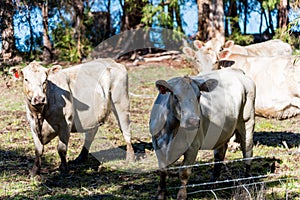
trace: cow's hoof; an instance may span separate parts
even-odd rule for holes
[[[75,165],[84,163],[86,160],[87,162],[88,156],[79,156],[74,160],[70,161],[67,163]]]
[[[30,170],[29,171],[30,177],[32,178],[40,174],[40,169],[38,167],[34,167]]]
[[[135,160],[135,156],[134,152],[127,152],[126,155],[126,161],[129,162],[134,162]]]
[[[187,199],[187,197],[186,188],[181,188],[183,189],[180,189],[177,195],[177,200],[183,200]]]
[[[68,174],[69,170],[68,166],[66,165],[60,165],[59,167],[61,174],[65,175]]]
[[[161,191],[159,192],[158,193],[156,199],[159,200],[165,200],[166,198],[166,191]]]

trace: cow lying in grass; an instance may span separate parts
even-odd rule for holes
[[[158,160],[161,170],[160,181],[158,189],[158,199],[166,199],[166,186],[167,168],[182,156],[184,156],[183,165],[192,165],[196,158],[199,149],[215,150],[214,157],[215,161],[223,161],[225,156],[228,141],[234,133],[240,138],[242,151],[244,158],[252,157],[254,123],[254,112],[255,86],[252,80],[245,75],[240,70],[232,69],[222,69],[194,77],[179,77],[171,79],[167,81],[160,80],[156,82],[159,93],[155,101],[151,112],[150,121],[150,131],[152,135],[152,141]],[[186,186],[191,173],[191,168],[183,168],[180,172],[181,188],[178,193],[177,199],[186,199],[187,195],[186,190]],[[213,181],[220,175],[220,164],[214,164]],[[250,175],[250,168],[251,160],[246,160],[246,173]]]
[[[296,115],[300,114],[300,84],[299,80],[300,74],[300,69],[299,58],[295,56],[249,56],[231,52],[231,50],[227,49],[220,52],[216,52],[211,49],[204,46],[198,40],[193,43],[199,49],[196,51],[188,47],[184,47],[184,53],[193,60],[196,67],[200,69],[205,69],[205,71],[211,71],[226,67],[229,67],[241,69],[255,82],[257,88],[255,106],[256,115],[268,118],[285,119],[296,116]],[[279,44],[283,43],[276,40],[272,40],[268,44],[274,43]],[[279,46],[277,51],[281,50],[281,46]]]
[[[11,68],[10,71],[17,79],[23,79],[23,88],[25,96],[27,116],[29,120],[35,146],[35,153],[36,157],[30,174],[34,176],[40,173],[41,163],[41,157],[44,150],[44,146],[57,136],[59,137],[58,152],[61,159],[60,169],[63,173],[68,171],[66,159],[67,150],[70,132],[86,132],[85,142],[81,152],[75,162],[81,162],[86,159],[92,142],[99,126],[104,122],[111,110],[113,110],[124,136],[127,146],[127,160],[133,160],[134,156],[131,140],[129,122],[129,105],[127,75],[126,68],[110,59],[101,59],[62,70],[58,67],[47,69],[43,67],[37,62],[33,62],[21,70],[17,68]]]

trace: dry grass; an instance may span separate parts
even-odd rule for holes
[[[148,128],[150,110],[156,94],[154,82],[159,79],[167,79],[171,77],[185,75],[191,73],[189,68],[176,69],[154,65],[129,69],[129,78],[131,105],[131,124],[134,147],[139,159],[134,163],[127,164],[123,161],[125,144],[113,116],[110,116],[108,122],[101,127],[94,143],[92,155],[96,156],[98,160],[90,156],[87,162],[78,166],[71,166],[70,174],[63,176],[58,172],[59,160],[56,150],[57,140],[53,140],[50,144],[46,145],[45,152],[42,163],[42,176],[30,180],[28,172],[32,165],[34,157],[34,146],[25,117],[21,87],[21,83],[10,83],[10,89],[6,85],[7,80],[1,79],[0,84],[0,183],[0,199],[154,199],[158,182],[156,157],[151,144],[151,139]],[[253,176],[268,175],[270,177],[257,179],[250,181],[238,181],[219,184],[212,186],[200,186],[188,188],[188,192],[195,193],[190,195],[190,199],[215,199],[215,195],[220,199],[249,199],[250,195],[254,199],[294,199],[299,198],[300,190],[299,171],[300,155],[295,153],[300,142],[299,125],[299,119],[280,121],[257,118],[255,138],[254,156],[262,156],[266,158],[253,160]],[[233,162],[226,165],[219,180],[229,180],[243,178],[243,164],[239,162]],[[193,174],[188,184],[197,184],[205,182],[209,182],[211,166],[193,167]],[[69,161],[77,157],[82,145],[83,135],[75,132],[71,137],[68,153]],[[176,172],[178,170],[174,170],[169,179],[168,183],[170,198],[175,198],[179,183]],[[197,160],[198,164],[212,161],[213,155],[211,151],[200,151]],[[226,160],[233,160],[242,157],[241,151],[227,153]],[[236,187],[232,189],[224,189],[213,192],[202,192],[206,190],[227,187]],[[245,188],[239,186],[259,181],[263,182]],[[120,152],[117,156],[103,153]]]

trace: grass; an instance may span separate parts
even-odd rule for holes
[[[100,128],[92,148],[92,153],[87,162],[78,166],[70,165],[70,173],[66,175],[61,175],[58,170],[59,162],[59,157],[56,150],[57,142],[56,138],[45,146],[45,151],[42,161],[42,175],[31,180],[28,171],[32,166],[34,158],[34,146],[25,116],[21,84],[12,82],[7,89],[7,79],[0,80],[0,162],[0,199],[154,199],[158,182],[157,165],[156,156],[151,144],[151,138],[148,128],[150,109],[157,92],[154,84],[156,80],[185,75],[192,71],[188,68],[172,68],[153,65],[129,69],[129,79],[131,107],[131,122],[133,143],[138,159],[135,163],[125,163],[124,158],[125,143],[113,115],[109,116],[107,123]],[[265,157],[253,160],[253,176],[264,175],[268,177],[248,181],[244,180],[219,184],[213,186],[195,186],[197,184],[209,182],[212,166],[202,165],[193,168],[193,173],[188,184],[196,187],[188,187],[189,199],[215,199],[215,195],[220,199],[249,199],[249,195],[254,199],[300,199],[300,190],[299,171],[300,155],[295,153],[300,142],[299,118],[281,121],[257,118],[254,139],[254,156]],[[222,171],[220,181],[244,178],[242,162],[229,162]],[[83,143],[83,135],[79,133],[72,133],[68,150],[68,160],[74,160],[79,153]],[[175,199],[179,184],[177,170],[173,170],[168,180],[169,199]],[[196,164],[212,162],[213,151],[199,151]],[[233,152],[228,151],[226,161],[242,158],[241,151]],[[218,190],[213,193],[204,191],[216,188],[231,188],[235,188]],[[108,152],[115,152],[115,154],[106,156],[103,160],[99,158]],[[255,182],[261,183],[250,185],[245,188],[239,186]]]

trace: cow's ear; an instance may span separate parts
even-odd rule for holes
[[[157,82],[156,80],[156,84],[155,82],[157,88],[161,94],[166,94],[166,92],[173,92],[173,89],[172,88],[166,81],[162,80],[158,80]]]
[[[21,69],[19,68],[21,67],[11,67],[9,70],[9,74],[10,74],[15,78],[13,79],[19,80],[23,78],[23,73]]]
[[[200,49],[204,46],[203,42],[199,41],[200,40],[195,40],[193,43],[196,49]]]
[[[224,47],[225,48],[229,48],[233,46],[234,46],[234,41],[233,40],[229,40],[225,42]]]
[[[48,74],[53,73],[53,74],[61,70],[62,68],[63,67],[59,65],[56,65],[52,66],[52,67],[48,69]]]
[[[218,53],[218,57],[219,59],[223,59],[228,58],[231,54],[229,50],[224,50]]]
[[[210,79],[206,80],[206,81],[199,84],[198,85],[200,91],[209,92],[213,90],[217,87],[218,83],[219,82],[215,79]]]
[[[189,58],[194,58],[195,56],[195,52],[192,48],[188,47],[184,47],[183,49],[183,53]]]

